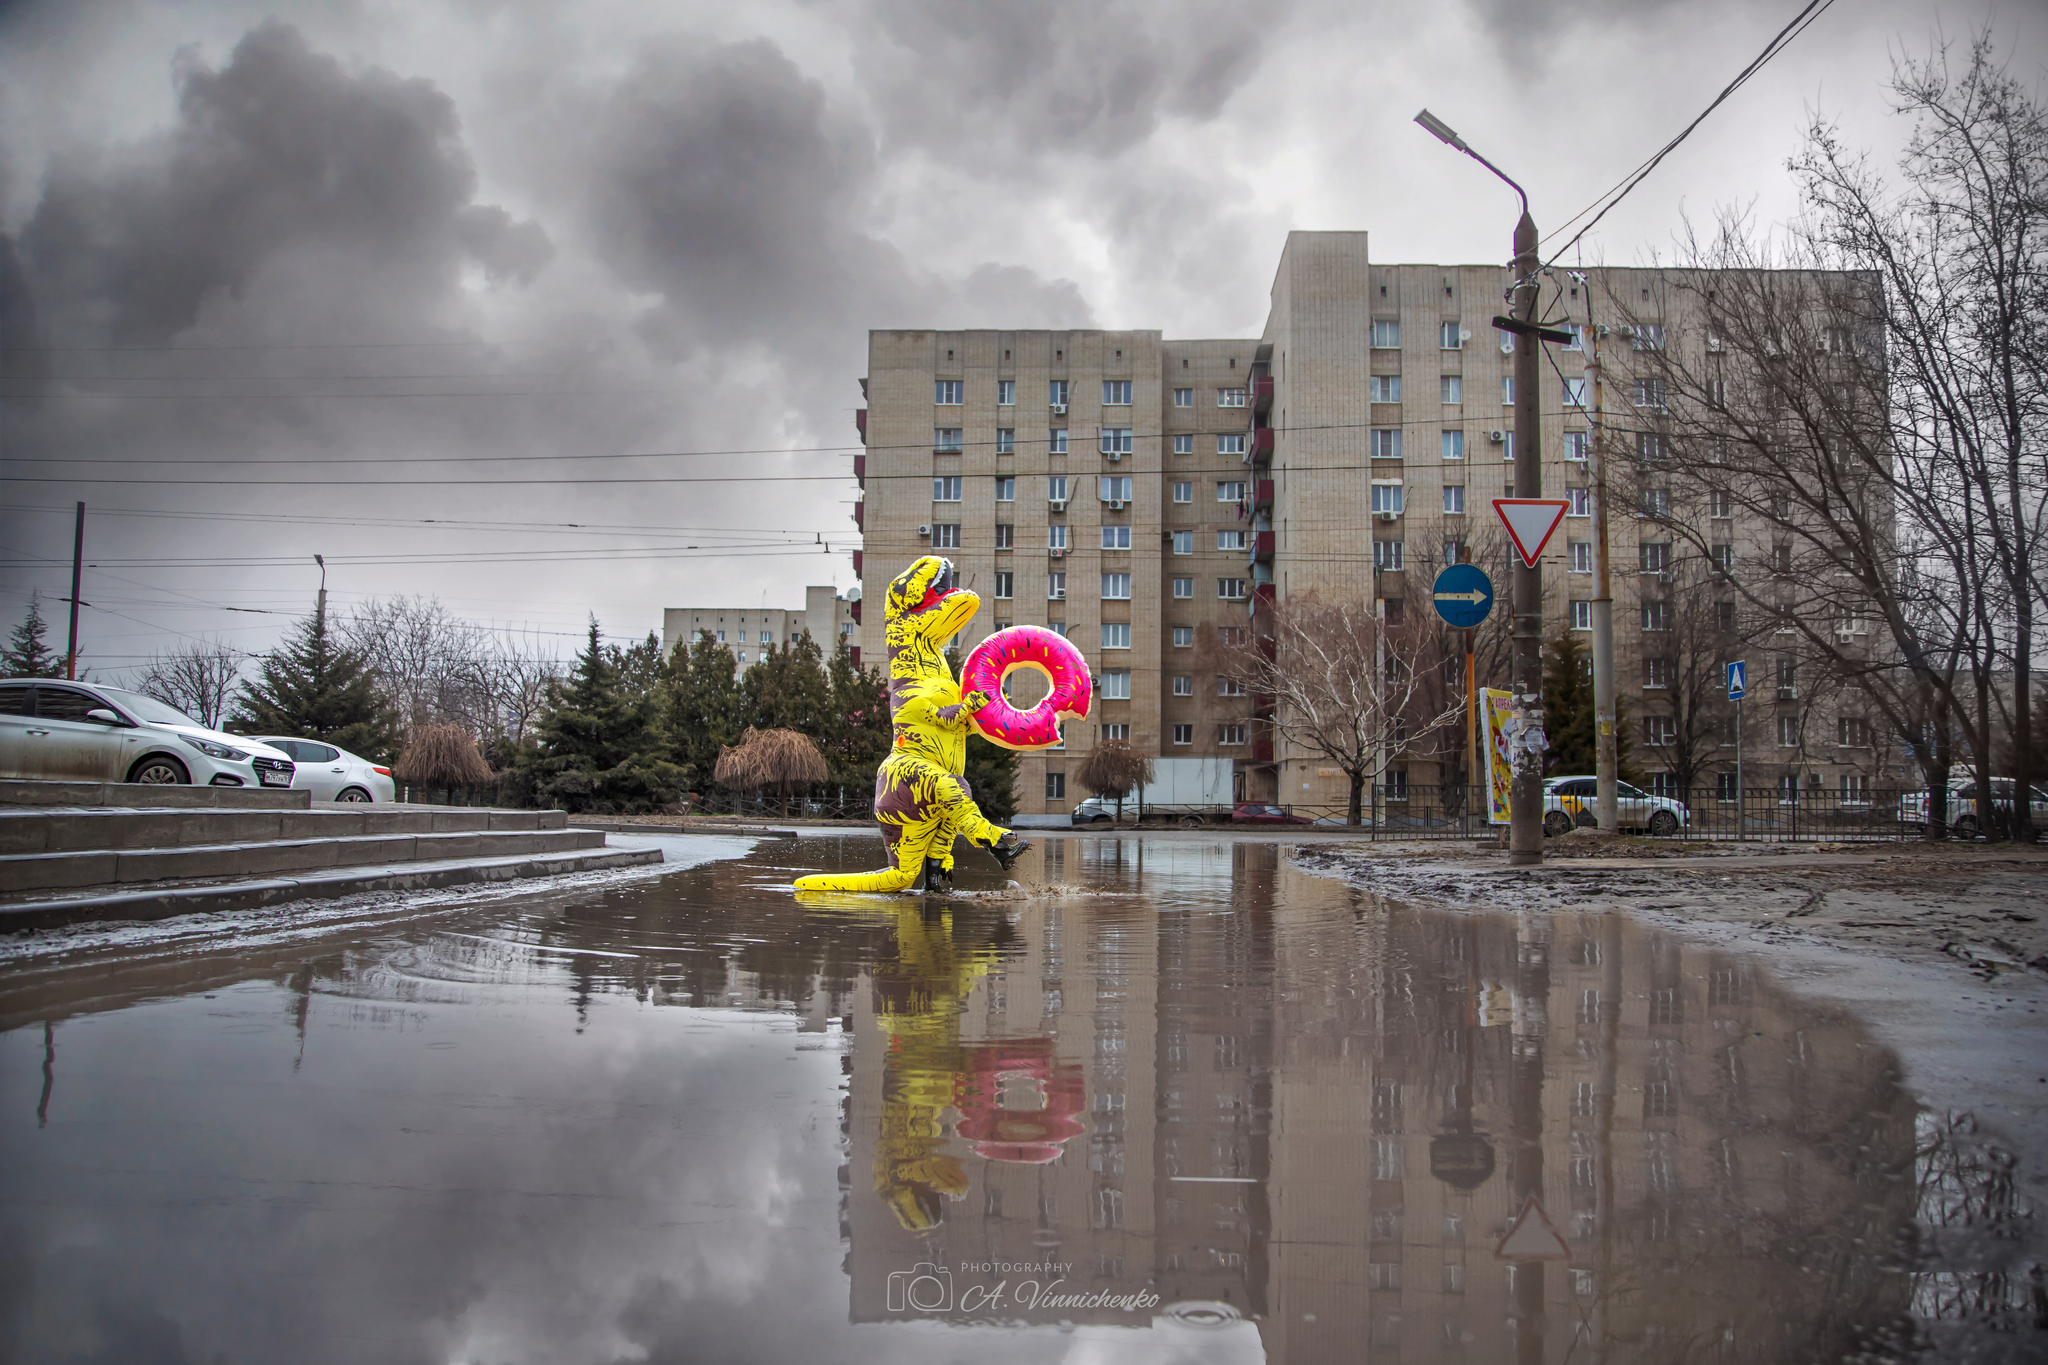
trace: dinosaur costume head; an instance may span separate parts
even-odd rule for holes
[[[950,680],[953,675],[944,655],[945,646],[977,613],[981,601],[974,592],[956,586],[956,574],[949,560],[935,556],[920,557],[890,584],[885,599],[886,637],[892,700],[898,695],[900,683],[940,676]]]

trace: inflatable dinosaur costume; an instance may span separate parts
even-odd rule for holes
[[[896,892],[909,889],[924,875],[927,890],[950,889],[954,842],[959,835],[989,850],[1006,871],[1029,846],[983,817],[963,776],[971,716],[988,702],[982,693],[961,694],[944,647],[978,612],[979,596],[956,586],[953,566],[943,558],[925,555],[890,583],[885,601],[889,699],[895,746],[878,770],[873,812],[891,856],[892,867],[865,874],[819,874],[797,879],[798,891]]]

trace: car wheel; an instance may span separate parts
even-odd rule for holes
[[[1561,810],[1554,810],[1546,813],[1544,820],[1544,830],[1546,835],[1554,837],[1569,833],[1574,828],[1572,817]]]
[[[1966,815],[1953,822],[1951,826],[1951,833],[1954,838],[1973,840],[1981,835],[1981,826],[1975,815]]]
[[[1677,833],[1679,825],[1676,816],[1668,810],[1659,810],[1652,815],[1649,826],[1650,835],[1657,837],[1669,837]]]
[[[353,803],[367,803],[373,800],[369,792],[359,787],[349,787],[338,793],[335,799],[340,802]]]
[[[1186,829],[1198,829],[1202,827],[1203,821],[1199,816],[1185,815],[1178,822],[1180,827]]]
[[[156,785],[186,785],[190,783],[189,773],[177,759],[157,754],[144,759],[131,772],[127,780],[132,783]]]

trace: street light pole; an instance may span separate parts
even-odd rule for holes
[[[1425,109],[1414,120],[1443,142],[1479,162],[1516,192],[1523,211],[1515,229],[1511,315],[1532,329],[1515,336],[1514,496],[1519,499],[1542,497],[1539,363],[1536,333],[1541,262],[1537,252],[1538,237],[1525,190],[1467,144],[1449,126]],[[1542,570],[1522,565],[1518,559],[1512,570],[1513,685],[1524,731],[1542,732]],[[1522,865],[1541,863],[1543,855],[1543,750],[1517,744],[1510,803],[1509,864]]]
[[[1589,455],[1593,508],[1593,544],[1595,587],[1592,610],[1596,727],[1596,811],[1598,828],[1612,833],[1618,829],[1618,748],[1612,598],[1607,466],[1609,454],[1604,419],[1604,372],[1599,359],[1599,330],[1594,318],[1590,281],[1575,272],[1574,277],[1586,292],[1588,321],[1585,339],[1592,378],[1593,402]]]

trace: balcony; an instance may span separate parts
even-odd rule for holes
[[[1251,433],[1251,439],[1246,458],[1253,466],[1269,466],[1273,459],[1275,444],[1275,434],[1271,427],[1262,427]]]
[[[1254,482],[1252,504],[1254,512],[1270,510],[1275,499],[1275,482],[1271,479],[1261,479]]]
[[[862,576],[863,552],[858,550],[852,552],[852,560],[853,570],[857,578]]]
[[[864,502],[857,502],[853,505],[852,518],[856,525],[864,531]]]
[[[1252,741],[1251,747],[1252,762],[1268,764],[1274,762],[1274,745],[1272,740],[1268,738],[1263,738]]]
[[[857,409],[854,414],[856,427],[862,444],[865,445],[867,440],[867,427],[868,409]]]
[[[1271,716],[1277,708],[1277,697],[1273,694],[1253,694],[1252,701],[1253,714],[1262,717]]]
[[[1275,533],[1271,531],[1258,531],[1252,535],[1252,562],[1257,563],[1269,563],[1273,559],[1275,548]]]
[[[861,663],[861,647],[857,645],[851,645],[848,649],[849,661],[855,668],[859,668]]]
[[[1270,663],[1277,658],[1277,642],[1274,637],[1265,635],[1255,637],[1255,649],[1260,656]]]
[[[859,598],[849,603],[849,612],[856,625],[862,622],[862,602]]]
[[[1270,375],[1254,378],[1251,384],[1251,402],[1254,411],[1260,413],[1268,412],[1272,404],[1274,395],[1274,380]]]
[[[1277,586],[1269,581],[1253,585],[1252,602],[1252,611],[1255,616],[1263,609],[1270,611],[1277,606]]]
[[[854,476],[864,490],[865,485],[866,455],[858,455],[853,458],[853,470]]]

